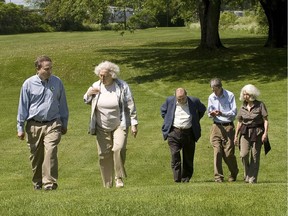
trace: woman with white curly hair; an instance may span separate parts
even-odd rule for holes
[[[235,133],[235,137],[234,140],[235,144],[238,144],[238,135],[240,135],[239,141],[240,149],[240,155],[244,168],[244,178],[245,182],[250,183],[257,183],[257,179],[259,170],[260,160],[260,156],[262,144],[268,141],[268,113],[265,104],[257,99],[260,94],[259,90],[253,85],[249,84],[243,87],[240,94],[240,99],[243,103],[238,113],[237,117],[238,121]]]
[[[133,136],[136,137],[137,133],[137,125],[138,125],[136,109],[133,97],[130,89],[127,83],[117,78],[120,71],[119,67],[115,64],[108,61],[104,61],[95,67],[95,74],[99,77],[98,81],[93,83],[88,89],[84,96],[84,102],[91,105],[91,118],[89,132],[92,135],[96,135],[97,144],[101,174],[104,187],[109,188],[113,186],[113,178],[115,178],[115,183],[117,188],[120,188],[124,186],[123,178],[126,178],[126,172],[124,167],[126,155],[126,148],[128,132],[129,127],[131,126],[131,131]]]

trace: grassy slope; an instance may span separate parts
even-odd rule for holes
[[[194,50],[199,42],[199,33],[183,28],[138,30],[133,34],[125,33],[123,37],[114,32],[61,33],[28,34],[22,35],[0,36],[0,95],[1,105],[0,120],[1,147],[0,186],[0,215],[142,215],[173,215],[177,214],[188,215],[246,215],[250,214],[265,215],[286,215],[287,211],[287,107],[286,50],[278,49],[273,50],[262,48],[265,38],[248,35],[239,35],[222,32],[222,41],[230,50],[205,53]],[[172,173],[170,169],[170,157],[167,143],[162,140],[161,129],[162,120],[159,114],[159,107],[168,95],[172,95],[175,88],[182,86],[186,88],[189,94],[199,97],[205,105],[210,91],[209,80],[216,75],[224,80],[224,87],[234,92],[237,98],[242,86],[248,83],[255,84],[262,92],[261,99],[266,103],[269,113],[270,130],[269,134],[273,150],[266,156],[262,153],[259,177],[259,183],[255,185],[243,184],[240,173],[237,183],[214,184],[213,179],[213,150],[209,144],[209,132],[211,121],[205,116],[202,120],[202,137],[197,145],[195,159],[195,172],[191,184],[175,185],[172,180]],[[33,61],[39,54],[46,54],[52,57],[54,64],[54,73],[63,79],[66,88],[70,111],[70,117],[68,134],[64,136],[59,148],[59,190],[51,193],[35,192],[31,189],[31,172],[28,158],[29,152],[24,142],[17,141],[15,129],[19,92],[22,82],[33,73]],[[135,139],[130,136],[127,157],[127,169],[129,177],[123,190],[107,190],[102,188],[96,153],[95,138],[86,135],[90,109],[82,101],[82,96],[90,84],[97,79],[92,71],[95,65],[105,59],[113,61],[120,65],[122,72],[120,77],[129,82],[134,94],[139,115],[139,136]],[[240,172],[244,171],[238,159]],[[228,175],[226,166],[224,165],[225,174]]]

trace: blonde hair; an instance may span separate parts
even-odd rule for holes
[[[99,65],[95,67],[94,73],[98,76],[100,72],[100,71],[105,70],[109,71],[109,72],[114,80],[115,79],[116,79],[120,73],[120,69],[119,66],[109,61],[105,61],[99,64]]]
[[[250,95],[250,101],[253,101],[257,99],[260,94],[260,92],[255,86],[251,84],[248,84],[246,85],[241,89],[240,98],[239,97],[240,101],[244,101],[244,93],[246,93]]]

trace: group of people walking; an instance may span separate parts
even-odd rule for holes
[[[175,182],[189,182],[193,175],[195,145],[201,136],[200,120],[204,115],[206,111],[213,122],[210,137],[210,141],[214,151],[214,177],[216,182],[224,182],[224,176],[222,165],[222,159],[226,163],[230,172],[228,181],[235,181],[239,171],[235,154],[235,146],[240,146],[240,155],[244,169],[244,181],[251,183],[256,183],[259,169],[260,152],[263,143],[268,143],[268,114],[264,103],[257,100],[260,91],[253,85],[247,85],[242,88],[240,95],[240,99],[243,103],[238,113],[233,93],[223,88],[220,78],[211,79],[210,86],[213,92],[209,97],[207,108],[198,98],[187,95],[187,91],[183,88],[176,88],[174,96],[169,96],[160,108],[164,122],[162,128],[163,138],[168,141],[171,154],[171,166]],[[62,135],[66,134],[69,114],[64,87],[61,80],[52,74],[52,60],[46,56],[39,56],[35,62],[37,74],[29,78],[23,83],[20,94],[17,119],[17,129],[19,139],[24,140],[26,131],[33,173],[32,182],[35,190],[53,190],[57,189],[58,169],[57,147]],[[138,126],[136,107],[131,90],[126,82],[118,78],[120,71],[119,66],[109,61],[104,61],[95,67],[95,74],[100,78],[89,87],[83,98],[85,103],[91,105],[91,115],[89,129],[89,133],[96,136],[100,170],[104,187],[111,188],[114,183],[117,188],[124,188],[124,179],[127,175],[125,168],[127,138],[130,130],[133,136],[137,136]],[[235,117],[238,121],[237,126],[233,127]]]
[[[222,162],[226,163],[230,173],[227,179],[229,183],[236,181],[239,171],[235,154],[235,146],[239,146],[240,150],[240,155],[244,169],[244,180],[248,183],[256,183],[258,175],[261,148],[263,143],[270,146],[268,139],[268,114],[264,103],[256,99],[260,94],[258,89],[253,85],[249,84],[244,86],[240,93],[240,100],[243,102],[238,113],[234,94],[222,87],[222,81],[218,78],[213,78],[210,82],[212,93],[208,98],[208,105],[207,109],[208,117],[212,119],[212,125],[210,135],[210,142],[213,147],[214,153],[214,180],[219,183],[224,181],[224,176]],[[202,104],[198,98],[187,96],[186,90],[182,88],[177,88],[174,96],[170,96],[161,107],[161,114],[164,120],[162,129],[164,140],[168,139],[171,155],[171,166],[175,182],[189,182],[193,174],[193,165],[195,149],[195,144],[201,136],[200,120],[206,111],[206,107]],[[238,122],[236,128],[234,124],[235,117]],[[182,151],[182,160],[181,157],[181,149]]]

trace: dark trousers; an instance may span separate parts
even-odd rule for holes
[[[171,156],[171,166],[173,173],[175,183],[176,182],[189,182],[193,174],[194,169],[193,165],[194,161],[195,145],[195,140],[192,129],[187,129],[183,130],[175,128],[172,128],[171,132],[168,135],[168,144],[170,148]],[[181,149],[182,151],[182,158],[183,160],[181,162]]]

